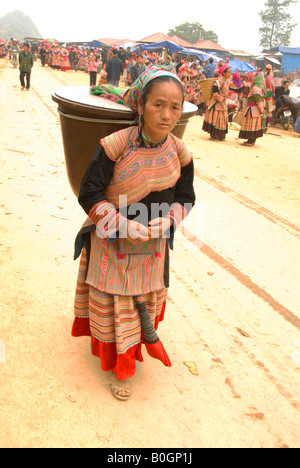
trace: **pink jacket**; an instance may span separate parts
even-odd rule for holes
[[[99,64],[99,62],[97,61],[92,61],[88,62],[88,69],[87,67],[88,72],[95,71],[93,72],[97,72],[97,71]]]

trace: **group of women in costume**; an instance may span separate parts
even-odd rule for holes
[[[90,55],[90,51],[85,48],[78,47],[74,46],[61,46],[58,44],[52,46],[46,50],[46,56],[45,63],[50,67],[54,69],[65,71],[70,70],[87,70]]]
[[[186,60],[183,60],[182,63],[178,69],[178,76],[181,80],[184,87],[185,93],[185,100],[194,104],[199,107],[203,102],[201,91],[200,81],[206,78],[202,70],[197,61],[194,61],[190,63]]]
[[[243,112],[243,118],[238,138],[246,140],[243,144],[249,146],[253,146],[258,138],[263,136],[265,125],[268,125],[272,120],[272,112],[275,93],[275,84],[271,65],[266,66],[266,76],[261,69],[253,73],[249,74],[241,79],[240,75],[236,71],[232,76],[232,71],[229,65],[227,63],[217,70],[218,76],[213,83],[212,96],[210,100],[205,104],[207,108],[203,124],[203,130],[210,134],[211,139],[217,141],[224,141],[228,130],[228,108],[232,107]]]
[[[203,102],[201,91],[201,80],[206,79],[201,69],[195,61],[190,62],[184,58],[179,64],[174,62],[174,71],[183,84],[185,100],[197,105],[201,112],[206,111],[202,129],[209,134],[212,140],[219,141],[225,140],[228,129],[228,123],[230,112],[239,110],[243,112],[244,116],[238,138],[246,140],[244,144],[249,146],[254,144],[258,138],[263,136],[265,126],[271,122],[275,90],[275,84],[271,65],[267,65],[265,76],[262,70],[242,76],[237,72],[232,73],[229,64],[218,64],[214,72],[215,80],[211,99],[207,102]],[[46,61],[50,67],[61,70],[80,69],[87,70],[91,75],[90,85],[95,85],[97,72],[100,63],[93,61],[94,68],[92,68],[88,49],[80,49],[75,46],[71,48],[58,45],[54,45],[48,49]],[[100,73],[99,85],[106,83],[106,71],[104,66]],[[150,68],[155,63],[159,64],[159,57],[155,56],[150,63]],[[131,60],[134,64],[134,56]]]
[[[71,70],[71,67],[69,59],[69,50],[65,47],[60,47],[59,45],[54,46],[54,47],[49,49],[46,54],[46,62],[51,68],[65,71],[70,70]]]

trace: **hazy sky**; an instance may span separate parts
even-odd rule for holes
[[[44,38],[52,37],[62,41],[89,41],[102,38],[115,38],[137,40],[160,31],[167,35],[168,30],[185,22],[197,22],[203,25],[204,29],[214,31],[218,36],[220,45],[228,49],[243,50],[250,53],[259,53],[262,49],[259,45],[259,39],[258,30],[261,24],[258,14],[264,7],[264,0],[253,0],[230,3],[223,0],[214,0],[211,4],[211,10],[207,1],[195,0],[176,2],[168,0],[152,0],[148,2],[133,0],[126,1],[114,0],[107,2],[102,1],[94,2],[85,2],[79,7],[77,2],[54,0],[39,3],[35,0],[14,0],[12,8],[8,6],[8,2],[0,5],[0,17],[13,10],[21,10],[32,19]],[[291,47],[300,47],[300,0],[291,6],[288,11],[293,15],[293,21],[299,23],[292,32]],[[229,10],[232,4],[233,10]]]

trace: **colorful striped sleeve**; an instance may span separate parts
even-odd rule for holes
[[[187,165],[181,168],[181,175],[175,186],[175,195],[173,204],[170,207],[169,213],[165,216],[172,221],[173,226],[176,231],[177,226],[178,226],[188,214],[194,205],[196,199],[193,185],[194,171],[193,159]]]
[[[97,234],[100,238],[110,238],[113,240],[117,237],[117,233],[125,224],[128,220],[120,213],[119,213],[113,205],[105,200],[103,200],[95,204],[90,210],[88,214],[90,218],[96,226],[96,230]]]

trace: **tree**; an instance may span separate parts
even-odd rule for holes
[[[296,25],[298,23],[291,24],[292,17],[287,11],[288,7],[293,3],[297,3],[297,0],[267,0],[265,3],[266,10],[260,11],[259,16],[261,17],[262,25],[259,29],[261,36],[260,45],[266,49],[270,49],[277,46],[289,46],[292,30]]]
[[[168,35],[169,36],[175,35],[183,39],[192,44],[194,44],[201,38],[201,40],[205,40],[209,39],[218,44],[218,36],[212,31],[206,31],[201,24],[197,22],[191,23],[186,22],[179,25],[169,30]]]

